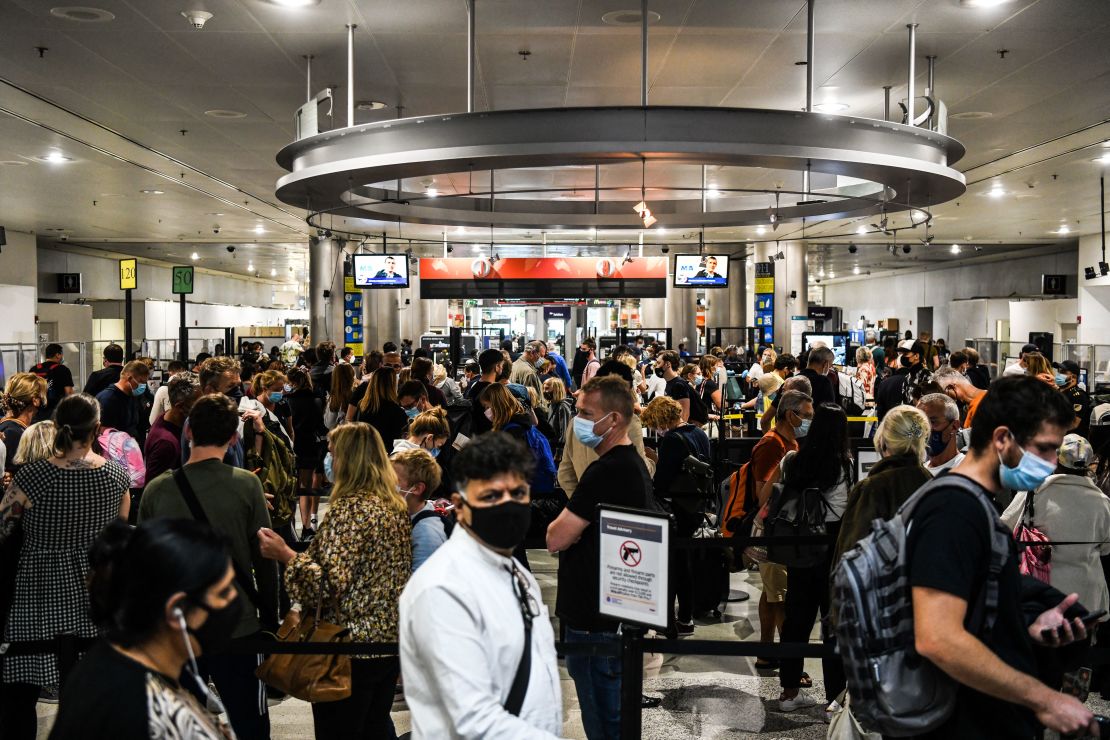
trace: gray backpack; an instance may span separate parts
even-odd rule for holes
[[[906,542],[914,508],[926,496],[938,489],[959,489],[980,502],[991,528],[991,563],[983,592],[971,611],[971,632],[982,635],[994,627],[998,606],[998,580],[1003,566],[1010,555],[1011,535],[1001,523],[993,503],[979,486],[961,475],[943,475],[923,485],[907,500],[892,519],[872,521],[871,533],[845,554],[833,572],[833,600],[837,611],[836,630],[839,651],[844,664],[853,713],[863,727],[890,737],[911,737],[936,729],[954,712],[957,684],[953,679],[916,653],[911,588],[908,581]]]

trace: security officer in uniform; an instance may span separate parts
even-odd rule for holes
[[[1055,379],[1058,387],[1073,406],[1075,413],[1078,418],[1078,425],[1072,430],[1085,438],[1089,438],[1091,407],[1090,394],[1078,386],[1080,367],[1075,361],[1065,360],[1056,365],[1057,369]]]

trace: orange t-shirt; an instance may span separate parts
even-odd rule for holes
[[[969,403],[963,428],[970,428],[972,424],[972,421],[977,411],[979,404],[985,396],[985,392],[980,394]]]

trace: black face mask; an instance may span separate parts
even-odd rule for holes
[[[207,613],[207,618],[201,626],[195,629],[188,628],[189,632],[196,638],[204,655],[218,654],[227,648],[231,641],[233,633],[239,622],[242,606],[240,598],[236,598],[223,608],[216,609],[198,601],[194,605]]]
[[[236,384],[224,394],[237,403],[241,400],[244,395],[241,384]]]
[[[506,550],[515,549],[524,539],[528,532],[531,520],[531,508],[529,504],[510,501],[494,506],[478,508],[470,506],[471,520],[469,527],[478,538],[493,547]]]
[[[656,377],[663,378],[664,376],[665,370],[662,368],[655,368],[654,373]]]

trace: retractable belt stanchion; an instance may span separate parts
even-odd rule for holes
[[[641,736],[642,724],[643,654],[643,630],[639,627],[631,625],[622,625],[620,639],[621,680],[620,699],[620,737],[624,740],[638,740]]]

